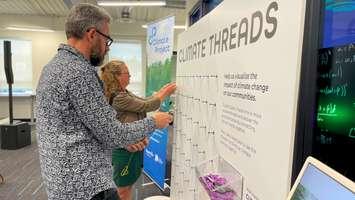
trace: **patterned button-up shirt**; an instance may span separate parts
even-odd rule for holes
[[[37,111],[36,115],[37,121],[37,134],[42,176],[50,200],[59,199],[63,200],[88,199],[101,191],[116,187],[112,179],[112,168],[111,161],[112,149],[126,146],[137,141],[150,134],[155,128],[154,120],[150,118],[131,123],[120,123],[116,118],[116,113],[104,97],[102,86],[95,69],[81,53],[68,45],[61,44],[56,55],[43,69],[37,89]]]

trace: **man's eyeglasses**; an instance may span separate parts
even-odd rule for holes
[[[108,46],[108,47],[113,43],[113,39],[109,36],[103,33],[96,29],[95,29],[97,33],[98,33],[104,37],[106,38],[106,46]]]

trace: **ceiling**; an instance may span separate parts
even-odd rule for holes
[[[72,6],[78,3],[84,2],[87,3],[97,4],[97,0],[0,0],[0,14],[6,14],[26,16],[37,16],[60,17],[65,17]],[[104,7],[111,15],[113,19],[119,22],[124,23],[129,23],[140,22],[144,23],[153,21],[170,15],[174,15],[176,19],[176,24],[184,24],[185,20],[185,8],[186,0],[166,0],[168,4],[164,7]]]

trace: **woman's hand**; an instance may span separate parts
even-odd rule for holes
[[[176,83],[169,83],[167,84],[160,89],[155,95],[162,101],[168,96],[169,96],[175,91],[177,86],[176,87]]]
[[[126,148],[126,150],[133,153],[133,152],[142,151],[143,151],[145,147],[149,144],[149,140],[146,136],[144,139],[134,144],[128,145]]]

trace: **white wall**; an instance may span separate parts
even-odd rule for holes
[[[13,39],[21,39],[28,40],[32,41],[32,65],[33,79],[32,84],[33,88],[37,88],[36,87],[41,70],[44,65],[48,63],[48,62],[55,54],[57,50],[58,44],[66,41],[65,37],[64,32],[58,31],[51,33],[32,32],[16,31],[4,30],[0,32],[0,38]],[[14,56],[12,59],[16,59]]]
[[[33,76],[32,84],[33,88],[36,88],[37,84],[41,71],[43,67],[53,56],[56,52],[59,43],[64,42],[65,38],[63,32],[46,33],[24,32],[12,31],[4,30],[0,32],[0,38],[32,40],[32,78]],[[13,111],[14,115],[14,118],[30,118],[31,114],[31,97],[14,97],[14,107]],[[8,116],[8,99],[5,97],[0,97],[0,119]]]
[[[65,18],[36,16],[3,15],[0,15],[0,38],[19,39],[32,40],[32,51],[33,79],[32,84],[35,91],[41,71],[44,65],[48,63],[51,58],[55,55],[58,45],[66,42],[66,38],[64,28]],[[146,37],[146,29],[142,28],[142,23],[120,23],[116,21],[111,21],[111,35],[116,40],[138,40],[142,42],[143,52],[142,64],[143,68],[143,83],[145,83],[146,53],[145,49]],[[14,107],[14,118],[30,118],[30,105],[26,99],[25,100],[29,106],[21,105],[16,105],[20,103],[23,104],[24,97],[18,101],[15,98]],[[42,27],[56,31],[52,33],[20,31],[4,30],[8,26],[15,26]],[[8,116],[8,103],[7,98],[0,98],[0,119]],[[177,35],[183,31],[181,30],[175,30],[174,46],[174,50],[176,49]],[[145,88],[144,84],[142,87]]]
[[[2,29],[0,32],[0,38],[9,39],[19,39],[28,40],[32,41],[32,75],[33,79],[32,82],[32,86],[35,90],[42,68],[55,54],[59,43],[62,43],[66,41],[65,35],[63,31],[56,31],[52,33],[38,32],[15,31],[3,29],[3,28],[10,25],[25,26],[37,26],[41,23],[48,24],[48,20],[45,20],[39,17],[24,17],[12,16],[0,15],[0,25]],[[31,97],[14,97],[14,107],[13,111],[14,115],[14,118],[30,118],[31,114]],[[8,116],[8,97],[0,97],[0,119]]]

